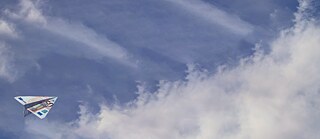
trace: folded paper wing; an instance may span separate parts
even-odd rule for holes
[[[17,101],[23,105],[29,104],[40,101],[53,98],[54,97],[44,96],[16,96],[15,98]]]
[[[25,114],[25,116],[30,112],[36,115],[38,117],[41,119],[45,118],[48,113],[56,101],[57,99],[57,97],[39,96],[18,96],[14,98],[20,103],[25,106],[24,116]],[[28,112],[26,111],[30,111]]]

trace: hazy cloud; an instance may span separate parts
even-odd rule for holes
[[[6,45],[5,43],[0,41],[0,77],[9,81],[9,82],[13,82],[15,80],[17,72],[15,68],[14,69],[13,58],[13,54]]]
[[[10,82],[12,82],[15,80],[16,76],[16,70],[13,65],[13,51],[12,53],[9,49],[9,47],[5,42],[5,38],[8,37],[12,38],[16,38],[18,37],[18,33],[15,31],[15,27],[11,24],[4,20],[0,19],[0,77]]]
[[[38,23],[42,23],[42,24],[46,23],[46,20],[40,8],[41,4],[41,1],[39,0],[20,0],[20,2],[17,8],[17,9],[18,10],[13,12],[7,9],[5,12],[7,14],[13,18],[23,19],[28,21],[29,22]]]
[[[0,35],[3,35],[11,37],[17,37],[17,34],[13,25],[9,23],[4,20],[1,20],[0,18]]]

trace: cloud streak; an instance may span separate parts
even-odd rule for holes
[[[50,24],[47,24],[45,28],[52,32],[56,33],[64,37],[74,41],[77,42],[84,44],[94,50],[97,55],[106,56],[123,62],[129,64],[128,54],[125,49],[116,43],[104,37],[99,35],[94,31],[88,28],[81,24],[72,23],[68,23],[62,20],[52,20]]]
[[[242,20],[238,17],[235,15],[230,14],[223,11],[214,6],[204,2],[200,0],[186,0],[188,1],[180,0],[166,0],[180,6],[181,7],[187,9],[191,13],[200,17],[212,23],[217,24],[223,27],[236,34],[245,35],[253,31],[253,26],[246,22]]]
[[[89,51],[95,54],[87,54],[88,58],[103,57],[108,57],[129,65],[132,64],[129,60],[129,55],[127,51],[119,45],[102,35],[98,34],[93,30],[87,27],[80,23],[76,23],[68,22],[61,18],[45,16],[42,12],[41,9],[43,2],[36,0],[35,1],[29,0],[21,0],[19,4],[19,9],[15,11],[6,10],[7,15],[14,19],[17,19],[28,22],[30,24],[36,26],[34,27],[39,27],[45,30],[58,35],[66,39],[79,43],[84,45],[74,46],[77,48],[83,50],[83,53],[87,53]]]

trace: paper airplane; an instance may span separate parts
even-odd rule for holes
[[[18,96],[14,97],[17,101],[23,105],[24,105],[24,116],[26,116],[32,113],[41,119],[45,118],[48,113],[56,101],[58,97],[50,96]]]

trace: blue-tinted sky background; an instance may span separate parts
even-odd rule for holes
[[[225,139],[262,139],[273,138],[289,139],[302,138],[317,139],[320,135],[317,131],[320,127],[320,121],[316,118],[319,114],[320,102],[316,97],[319,91],[317,73],[319,69],[317,57],[320,53],[318,44],[320,36],[318,22],[320,2],[310,0],[161,0],[0,0],[0,138],[8,139],[25,138],[35,139],[52,138],[56,139],[75,138],[148,139],[210,139],[214,138]],[[23,107],[12,98],[21,95],[59,96],[56,104],[45,119],[41,120],[34,116],[23,117],[22,113]],[[299,103],[290,104],[289,100],[299,99]],[[302,75],[307,74],[305,78],[296,74]]]

